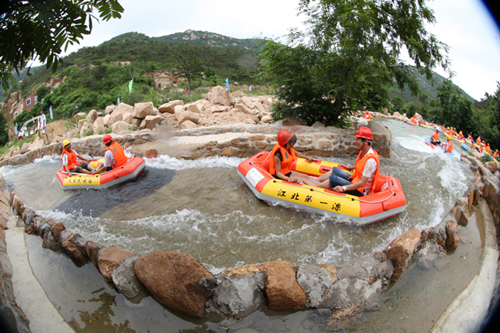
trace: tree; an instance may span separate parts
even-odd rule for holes
[[[188,86],[188,92],[191,91],[191,86],[194,81],[202,78],[202,74],[205,69],[205,62],[201,59],[203,59],[203,53],[202,55],[203,48],[196,46],[183,43],[179,43],[177,46],[175,58],[176,58],[176,72],[179,77],[187,78]]]
[[[442,84],[437,88],[438,92],[439,107],[433,116],[433,120],[437,123],[452,127],[462,130],[465,134],[473,130],[472,120],[473,122],[472,104],[462,92],[460,88],[453,84],[451,80],[444,80]]]
[[[57,69],[60,54],[69,46],[79,42],[84,36],[91,33],[93,20],[98,20],[93,14],[94,9],[98,12],[100,19],[107,21],[113,18],[120,18],[123,9],[117,0],[3,0],[0,12],[0,79],[4,89],[8,89],[10,82],[14,81],[12,74],[13,69],[18,73],[20,69],[24,68],[29,60],[34,60],[38,57],[39,62],[46,63],[47,68]]]
[[[400,58],[401,52],[406,49],[418,72],[432,80],[432,68],[438,65],[448,69],[448,58],[442,54],[448,52],[448,47],[426,31],[424,23],[435,23],[433,12],[425,6],[425,0],[322,0],[318,1],[300,0],[299,12],[309,18],[306,22],[310,28],[305,32],[292,30],[289,35],[290,46],[271,41],[266,42],[262,57],[263,70],[261,78],[276,87],[276,95],[281,102],[275,106],[273,115],[278,118],[299,113],[303,115],[308,112],[308,124],[315,118],[327,120],[329,125],[342,124],[346,115],[361,104],[366,105],[367,99],[367,92],[387,89],[395,83],[401,88],[408,87],[413,94],[418,95],[420,91],[418,82],[413,73],[412,67],[403,63]],[[377,93],[380,105],[386,104],[387,95]],[[307,91],[315,94],[314,108],[305,98],[311,97]],[[308,82],[309,86],[302,84],[290,85],[295,80],[303,80]],[[303,110],[296,112],[296,107]],[[284,60],[278,57],[285,56]]]

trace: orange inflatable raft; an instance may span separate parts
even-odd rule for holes
[[[280,203],[286,206],[321,214],[326,213],[334,216],[340,220],[358,225],[364,225],[374,223],[402,213],[406,208],[406,199],[398,179],[392,176],[380,174],[373,194],[365,196],[358,197],[321,188],[288,182],[271,176],[268,171],[269,162],[268,157],[270,152],[261,152],[239,164],[238,173],[257,198],[264,201],[274,203]],[[292,165],[292,170],[312,176],[318,176],[329,171],[339,164],[323,161],[308,162],[304,159],[298,157]]]
[[[103,173],[94,175],[86,174],[76,174],[70,177],[68,175],[63,166],[57,173],[57,178],[63,190],[86,189],[84,188],[103,189],[135,179],[144,171],[146,165],[144,159],[137,157],[128,158],[128,159],[125,165]],[[97,163],[105,161],[103,158],[98,160],[92,160],[90,163],[95,167],[97,167]]]

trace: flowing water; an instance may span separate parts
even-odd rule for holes
[[[311,214],[278,206],[271,206],[256,199],[236,173],[237,166],[243,159],[238,158],[216,157],[190,161],[163,156],[147,161],[146,170],[138,180],[101,191],[92,190],[62,191],[54,175],[61,165],[59,156],[44,157],[27,166],[0,168],[9,185],[24,202],[42,216],[63,222],[68,229],[105,246],[115,245],[133,253],[144,254],[157,250],[186,253],[201,261],[214,275],[226,268],[281,259],[290,261],[296,264],[319,263],[339,264],[385,248],[395,237],[415,227],[421,229],[437,225],[468,187],[472,174],[459,160],[432,149],[424,144],[424,138],[431,135],[431,130],[390,120],[377,120],[390,129],[394,137],[390,160],[381,158],[381,173],[393,175],[400,180],[408,202],[407,209],[403,214],[367,227],[354,227],[327,216]],[[29,236],[28,243],[33,269],[65,318],[78,330],[90,331],[97,325],[102,329],[109,326],[110,331],[123,328],[138,331],[168,326],[167,332],[193,328],[198,333],[210,329],[217,332],[228,326],[234,331],[239,327],[250,327],[258,331],[278,331],[323,330],[326,311],[306,311],[295,314],[256,313],[239,322],[203,323],[176,316],[150,298],[146,298],[139,304],[132,304],[102,281],[91,263],[76,268],[66,256],[41,249],[40,240]],[[60,294],[61,282],[52,285],[48,282],[56,279],[67,285],[66,294]],[[91,319],[92,313],[101,312],[107,310],[101,319]],[[331,161],[353,164],[353,158]],[[123,311],[112,311],[116,307],[133,313],[125,315]],[[455,152],[459,157],[461,148],[456,144]],[[65,278],[46,278],[54,274]],[[69,303],[67,308],[60,303]]]

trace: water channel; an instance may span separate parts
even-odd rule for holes
[[[472,174],[458,159],[432,150],[424,144],[424,138],[430,136],[431,130],[388,120],[377,120],[392,131],[393,143],[390,159],[381,159],[381,172],[395,176],[400,180],[408,202],[406,213],[367,227],[354,227],[326,216],[310,214],[278,206],[271,206],[256,199],[236,173],[236,167],[243,159],[218,157],[196,160],[182,160],[164,156],[147,161],[147,170],[139,180],[103,191],[62,191],[54,176],[60,165],[60,156],[47,156],[27,166],[0,168],[9,185],[24,202],[42,216],[63,222],[68,229],[105,246],[115,245],[136,254],[145,254],[156,250],[187,253],[200,261],[214,274],[227,268],[281,259],[297,264],[324,263],[337,265],[384,248],[396,237],[416,226],[419,230],[437,225],[468,188]],[[252,329],[259,332],[321,332],[334,329],[329,323],[330,310],[313,310],[294,313],[256,312],[244,319],[211,322],[189,318],[169,311],[149,296],[134,304],[104,282],[92,263],[77,265],[66,255],[43,249],[39,236],[26,236],[30,259],[34,272],[51,300],[74,329],[83,332],[157,332],[234,332]],[[456,252],[438,260],[436,268],[426,269],[414,265],[384,294],[367,304],[367,311],[348,324],[346,331],[363,331],[373,326],[381,330],[427,332],[447,304],[477,270],[481,242],[475,220],[460,231],[467,241]],[[456,264],[456,258],[465,258],[466,266]],[[353,159],[334,159],[336,161],[353,163]],[[459,157],[461,148],[456,144],[455,152]]]

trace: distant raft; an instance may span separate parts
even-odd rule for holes
[[[346,222],[358,225],[366,225],[380,221],[402,213],[406,208],[406,199],[398,179],[392,176],[379,174],[374,193],[366,196],[358,197],[317,187],[292,183],[279,179],[275,179],[268,171],[269,163],[268,159],[270,152],[261,152],[239,164],[238,173],[257,198],[266,202],[277,203],[315,213],[326,213]],[[323,161],[308,162],[304,159],[298,158],[292,163],[291,170],[303,173],[312,176],[320,176],[339,164]]]
[[[70,177],[69,177],[63,166],[57,173],[57,178],[63,190],[88,189],[103,189],[135,179],[144,171],[146,165],[144,159],[137,157],[128,158],[128,159],[125,165],[103,173],[94,175],[80,173]],[[92,160],[90,163],[96,168],[98,163],[104,161],[104,158],[97,160]]]

